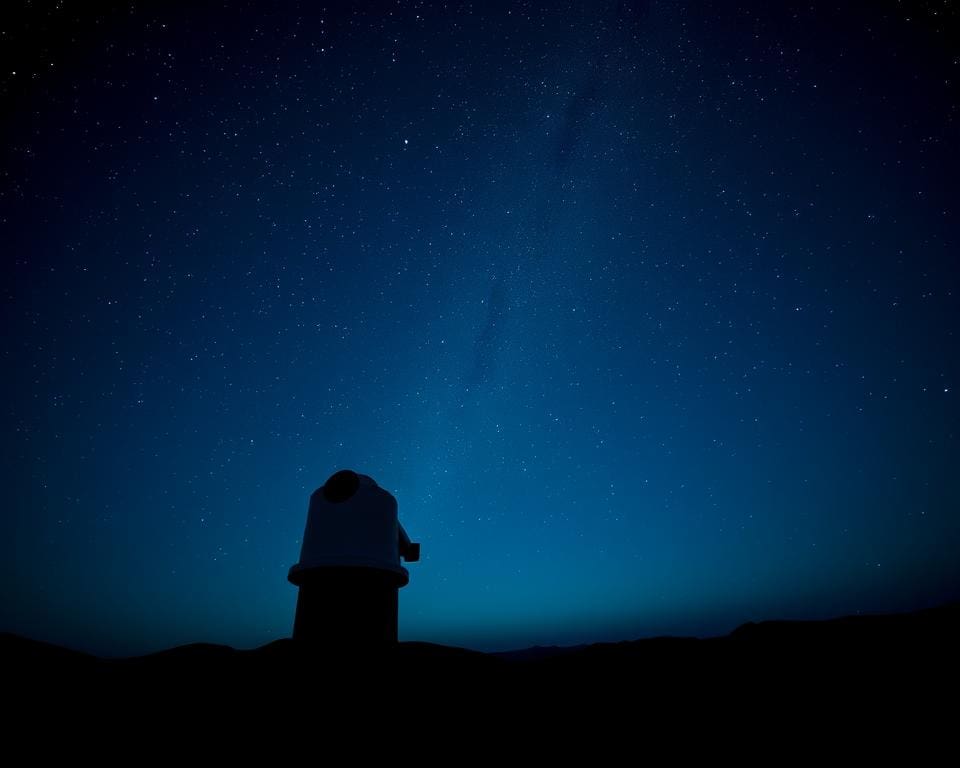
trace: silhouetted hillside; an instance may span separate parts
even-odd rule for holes
[[[311,652],[286,639],[247,651],[211,644],[192,644],[136,658],[102,659],[8,634],[0,636],[0,665],[8,701],[75,707],[94,712],[103,709],[150,713],[172,701],[176,710],[201,712],[254,711],[305,699],[344,712],[371,700],[392,702],[411,711],[424,706],[451,716],[495,702],[499,712],[581,711],[588,715],[615,709],[622,716],[624,696],[637,713],[699,717],[712,710],[729,716],[745,700],[753,710],[815,701],[818,708],[870,707],[886,701],[901,706],[922,696],[953,694],[958,679],[955,655],[960,643],[960,605],[953,605],[909,614],[851,617],[819,622],[775,621],[744,625],[725,637],[705,639],[667,637],[566,648],[536,648],[499,655],[417,642],[402,643],[386,654]]]

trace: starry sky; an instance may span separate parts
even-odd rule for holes
[[[728,631],[743,621],[913,609],[960,598],[958,286],[958,16],[955,2],[487,2],[115,4],[68,2],[6,3],[0,14],[0,244],[2,255],[2,474],[0,629],[105,654],[134,654],[197,640],[250,647],[290,635],[296,594],[285,575],[298,556],[309,494],[341,467],[368,473],[398,498],[401,521],[424,551],[401,595],[400,637],[488,649]]]

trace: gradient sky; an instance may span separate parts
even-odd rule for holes
[[[958,270],[958,26],[954,3],[676,3],[216,3],[191,11],[156,3],[9,2],[0,13],[0,250],[2,254],[2,477],[0,629],[107,654],[138,653],[196,640],[252,647],[290,634],[296,593],[285,574],[298,557],[309,493],[344,466],[370,475],[398,498],[402,523],[424,549],[401,596],[400,637],[489,649],[727,631],[746,620],[908,609],[960,598]]]

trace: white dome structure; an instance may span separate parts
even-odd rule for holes
[[[398,520],[396,499],[368,476],[345,470],[333,475],[326,484],[311,495],[308,515],[299,562],[290,569],[289,580],[298,585],[298,575],[313,568],[342,566],[375,568],[395,573],[404,586],[409,580],[408,570],[401,565],[401,558],[413,560],[410,541]]]
[[[398,520],[396,499],[369,476],[342,469],[330,477],[325,484],[311,495],[299,562],[290,568],[288,580],[300,588],[293,637],[323,643],[366,645],[397,641],[397,590],[409,582],[409,574],[400,559],[412,562],[419,559],[419,544],[412,543]]]

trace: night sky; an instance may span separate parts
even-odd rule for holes
[[[140,653],[195,640],[250,647],[290,635],[296,596],[286,571],[298,559],[309,494],[341,467],[369,474],[398,498],[401,521],[424,552],[400,598],[400,637],[490,649],[728,631],[743,621],[913,609],[960,598],[960,401],[958,15],[955,2],[877,3],[676,2],[618,3],[211,3],[198,10],[165,3],[12,2],[0,10],[0,252],[2,256],[2,463],[0,629],[106,654]]]

